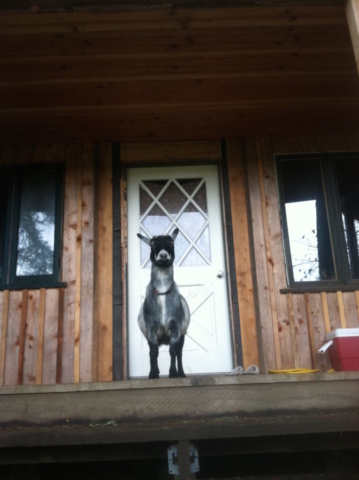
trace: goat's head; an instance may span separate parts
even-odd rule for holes
[[[157,266],[162,267],[167,267],[173,264],[175,257],[174,246],[174,242],[179,232],[179,228],[176,228],[171,235],[165,235],[155,236],[150,239],[138,233],[137,236],[148,245],[149,245],[151,249],[151,253],[150,258],[151,262]]]

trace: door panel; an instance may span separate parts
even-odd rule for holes
[[[228,299],[221,212],[217,166],[197,166],[195,167],[168,167],[137,169],[129,169],[127,177],[128,220],[129,344],[129,368],[131,377],[147,376],[149,369],[149,351],[146,339],[142,335],[137,324],[137,317],[150,277],[149,247],[138,239],[137,233],[150,237],[157,235],[169,234],[177,227],[181,229],[175,242],[175,259],[174,278],[182,294],[188,302],[191,313],[191,321],[186,337],[183,352],[184,371],[189,374],[226,372],[232,369],[232,355]],[[161,375],[168,375],[170,357],[166,345],[160,348],[159,365]],[[218,276],[218,272],[223,272],[223,277]]]

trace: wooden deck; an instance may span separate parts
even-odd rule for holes
[[[183,439],[243,438],[320,433],[359,432],[359,372],[336,372],[310,375],[268,375],[231,377],[223,376],[205,376],[182,379],[138,380],[108,383],[37,386],[0,387],[0,447],[80,445],[165,441],[177,441]]]

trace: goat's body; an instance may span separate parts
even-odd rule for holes
[[[156,242],[152,238],[153,246],[151,252],[151,280],[147,287],[146,296],[138,316],[138,323],[141,330],[148,342],[150,349],[150,361],[151,367],[149,378],[158,378],[159,372],[157,361],[159,345],[170,345],[171,364],[170,371],[170,377],[185,377],[182,364],[182,352],[184,340],[190,321],[190,312],[187,302],[179,292],[178,288],[173,278],[173,269],[174,251],[173,244],[178,230],[173,239],[169,236],[156,237]],[[148,243],[140,234],[140,238]],[[176,366],[176,357],[178,365],[178,372]],[[158,251],[156,254],[156,246]]]

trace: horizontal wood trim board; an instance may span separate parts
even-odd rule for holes
[[[20,15],[3,13],[0,17],[0,23],[2,30],[9,27],[28,29],[35,27],[39,29],[41,26],[48,31],[60,31],[65,28],[73,33],[73,27],[70,31],[69,26],[76,25],[80,33],[82,28],[88,31],[92,29],[96,31],[110,28],[127,30],[139,28],[184,29],[193,28],[193,26],[205,28],[209,25],[213,27],[222,26],[224,22],[231,23],[237,22],[241,25],[258,25],[266,21],[268,25],[273,25],[286,23],[310,25],[314,22],[319,24],[342,25],[346,24],[345,12],[341,5],[333,6],[314,6],[310,8],[306,6],[294,6],[290,8],[281,6],[272,6],[257,8],[243,8],[228,7],[220,9],[203,8],[199,9],[162,9],[132,10],[117,12],[102,12],[99,20],[97,12],[45,13],[41,15],[27,14]]]
[[[145,162],[144,163],[173,161],[184,160],[201,160],[206,159],[213,160],[217,160],[221,158],[221,152],[220,141],[213,141],[211,142],[186,142],[148,143],[142,143],[128,144],[124,143],[120,145],[121,151],[121,161],[125,163]]]
[[[72,0],[71,4],[73,9],[76,11],[105,12],[109,10],[114,11],[116,8],[128,10],[128,0],[112,0],[110,7],[105,5],[104,7],[99,6],[98,0]],[[272,6],[315,6],[342,5],[342,0],[271,0]],[[193,0],[177,0],[171,4],[174,8],[205,7],[223,5],[219,0],[195,0],[195,4]],[[63,1],[59,0],[39,0],[36,5],[38,13],[42,11],[49,12],[58,11],[63,12]],[[17,9],[29,11],[32,4],[27,0],[7,0],[2,3],[2,13]],[[257,0],[227,0],[223,3],[228,6],[247,7],[256,7],[262,4]],[[132,0],[131,5],[138,8],[147,9],[153,6],[153,0]],[[167,0],[159,0],[156,2],[157,8],[163,5],[166,9],[169,6]]]
[[[352,76],[337,74],[302,77],[299,83],[297,76],[268,77],[263,84],[263,78],[207,78],[171,80],[166,79],[158,80],[109,82],[94,82],[90,84],[28,85],[24,88],[17,86],[1,87],[0,100],[2,110],[21,109],[37,109],[46,108],[51,104],[51,108],[111,106],[140,105],[164,105],[187,103],[200,104],[210,100],[211,103],[239,102],[245,98],[245,102],[278,99],[284,100],[330,98],[340,99],[359,98],[359,85],[356,71]]]
[[[127,55],[102,55],[70,56],[66,58],[31,58],[0,60],[0,86],[8,85],[51,84],[70,83],[109,82],[123,80],[150,80],[215,77],[219,78],[242,77],[273,77],[294,75],[298,77],[304,77],[305,81],[311,81],[306,77],[335,74],[354,75],[356,67],[352,51],[348,49],[339,52],[335,50],[331,51],[301,51],[296,55],[291,51],[280,52],[269,50],[262,52],[233,51],[190,53],[186,55],[140,55],[131,57]]]

